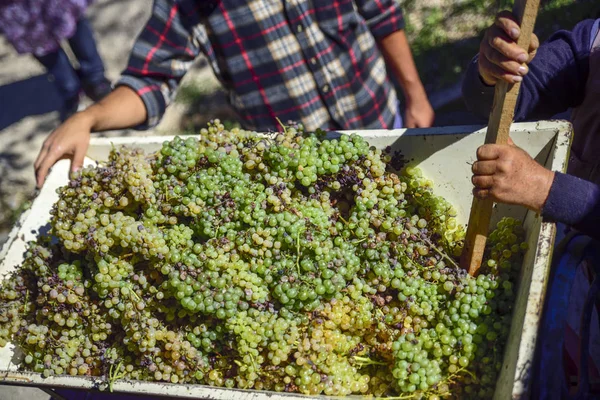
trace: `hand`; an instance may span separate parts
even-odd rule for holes
[[[554,172],[546,169],[535,161],[532,157],[523,150],[511,144],[505,145],[487,144],[480,147],[477,151],[477,161],[473,164],[472,169],[473,174],[472,181],[475,187],[473,191],[474,196],[481,199],[490,198],[496,202],[510,204],[522,205],[536,212],[541,212],[550,191],[554,177]]]
[[[494,25],[488,28],[480,45],[478,63],[480,76],[485,83],[492,86],[496,84],[500,79],[510,83],[520,82],[529,70],[525,63],[529,63],[534,57],[539,45],[539,41],[536,35],[532,34],[530,43],[528,53],[523,50],[516,42],[520,35],[519,25],[515,20],[514,16],[509,11],[503,11],[497,15]]]
[[[435,113],[427,97],[424,93],[420,97],[414,98],[406,97],[406,103],[404,125],[407,128],[426,128],[432,126],[435,118]]]
[[[60,159],[71,158],[71,171],[73,172],[82,167],[85,155],[89,144],[91,127],[90,119],[86,117],[85,113],[78,113],[67,120],[49,135],[44,142],[41,150],[34,164],[37,188],[41,188],[51,167]]]

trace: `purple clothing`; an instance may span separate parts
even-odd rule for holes
[[[548,118],[572,108],[576,108],[574,125],[576,130],[569,165],[569,175],[557,172],[542,213],[545,220],[565,223],[586,234],[600,240],[600,173],[598,152],[600,152],[600,132],[596,128],[600,119],[600,103],[591,97],[600,94],[600,45],[599,30],[600,20],[584,20],[571,31],[559,31],[540,47],[534,59],[529,66],[530,71],[523,81],[520,91],[515,114],[515,120],[532,120]],[[469,66],[463,86],[463,96],[469,108],[474,112],[482,116],[488,117],[493,102],[494,88],[486,85],[481,81],[478,70],[476,57]]]
[[[577,177],[556,172],[555,177],[542,213],[543,217],[547,220],[561,222],[574,227],[584,233],[597,239],[600,239],[600,186],[594,183],[581,179]]]
[[[561,30],[552,35],[538,50],[535,57],[529,65],[529,72],[524,79],[521,85],[515,113],[515,121],[530,121],[548,119],[573,107],[579,106],[584,99],[589,69],[589,59],[591,47],[598,30],[599,20],[585,20],[576,25],[572,31]],[[468,67],[462,89],[464,99],[468,108],[474,113],[484,118],[488,118],[492,107],[494,92],[494,87],[485,85],[481,80],[478,71],[477,57],[475,57]]]
[[[397,102],[396,113],[393,124],[392,129],[399,129],[403,128],[403,121],[401,109],[399,100]]]
[[[83,16],[86,9],[93,0],[0,0],[0,30],[20,54],[32,54],[36,56],[43,56],[59,49],[61,40],[71,38],[76,29],[78,20]]]

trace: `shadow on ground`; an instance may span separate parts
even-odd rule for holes
[[[0,151],[0,239],[4,236],[9,227],[13,224],[27,202],[33,197],[31,180],[27,175],[33,176],[32,159],[39,150],[40,138],[53,130],[58,124],[55,112],[61,110],[63,106],[63,99],[57,89],[50,75],[43,74],[23,80],[0,86],[0,140],[2,144]],[[36,119],[22,120],[32,116],[40,116]]]
[[[51,76],[47,74],[43,74],[5,85],[0,86],[0,125],[0,131],[4,130],[25,117],[44,114],[62,109],[63,101],[55,86]],[[8,134],[6,132],[0,132],[0,136]]]

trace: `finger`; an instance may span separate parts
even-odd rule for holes
[[[46,156],[48,152],[50,145],[46,142],[45,141],[34,163],[34,170],[37,170],[42,161]]]
[[[71,162],[71,172],[75,172],[82,168],[84,161],[86,150],[85,148],[76,148]]]
[[[500,155],[501,151],[501,146],[494,144],[484,144],[477,149],[477,154],[478,161],[493,160],[497,159]]]
[[[476,161],[472,166],[472,171],[474,175],[493,175],[496,171],[496,161]]]
[[[489,46],[493,48],[509,59],[520,63],[524,63],[528,60],[529,56],[517,43],[503,32],[503,31],[496,27],[491,27],[486,34]]]
[[[494,86],[498,82],[497,73],[497,67],[486,58],[484,54],[483,55],[484,50],[481,50],[481,54],[478,58],[478,68],[479,74],[484,83],[490,86]]]
[[[509,135],[507,142],[508,145],[516,146],[515,145],[514,141],[510,138],[510,137]]]
[[[490,189],[494,184],[494,179],[493,175],[476,175],[472,176],[472,181],[473,185],[477,188],[484,189]]]
[[[412,120],[407,120],[404,127],[409,129],[416,128],[417,128],[417,124],[411,119]]]
[[[539,47],[539,40],[537,36],[533,34],[532,33],[532,38],[530,43],[529,52],[529,58],[527,62],[529,64],[535,57],[537,53],[537,51]]]
[[[540,43],[539,44],[539,39],[533,32],[530,41],[528,53],[529,51],[530,55],[530,56],[536,52],[539,47]]]
[[[493,48],[487,46],[483,49],[484,57],[493,64],[500,67],[504,71],[511,73],[512,75],[523,76],[528,72],[528,67],[516,61],[510,59]]]
[[[520,27],[515,18],[513,14],[509,11],[505,10],[497,14],[494,24],[496,27],[500,28],[503,32],[514,40],[518,39],[520,35]]]
[[[417,127],[420,128],[428,128],[432,126],[434,121],[434,117],[432,116],[425,115],[424,117],[420,119],[417,123]]]
[[[479,60],[479,65],[480,73],[482,77],[486,77],[486,82],[493,81],[503,80],[511,84],[522,81],[522,76],[513,74],[505,70],[498,65],[494,64],[485,57],[481,57]]]
[[[490,195],[490,193],[488,189],[484,189],[474,188],[472,192],[475,197],[481,199],[485,199],[489,197]]]
[[[51,167],[61,158],[61,154],[57,152],[52,151],[48,151],[45,156],[40,163],[38,167],[35,172],[36,176],[36,184],[37,188],[41,188],[46,178]]]

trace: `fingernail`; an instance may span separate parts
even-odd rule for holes
[[[528,55],[524,53],[523,53],[521,54],[517,57],[517,60],[522,63],[526,62],[528,59]]]
[[[524,79],[520,76],[513,76],[512,78],[513,82],[520,82]]]
[[[525,75],[528,71],[526,67],[522,66],[520,66],[518,70],[518,71],[521,76]]]
[[[519,35],[520,32],[519,31],[517,28],[512,28],[510,32],[510,34],[513,39],[517,39]]]

